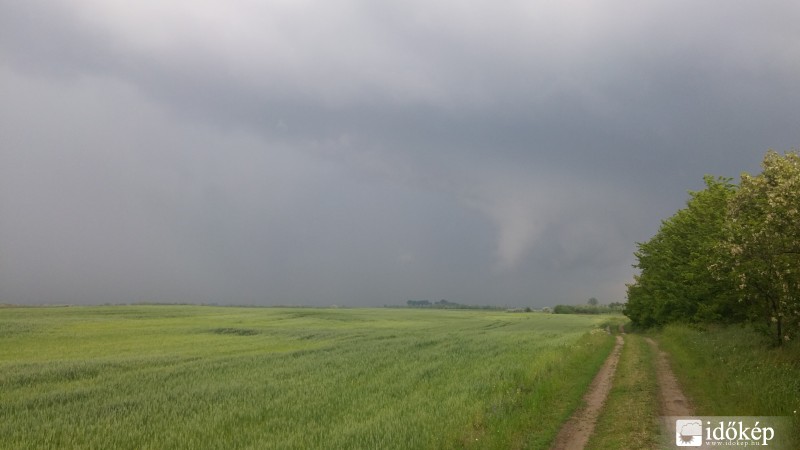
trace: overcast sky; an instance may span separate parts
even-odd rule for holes
[[[701,188],[703,174],[737,177],[741,171],[757,172],[766,149],[785,151],[800,147],[800,1],[632,1],[230,0],[0,0],[0,303],[213,302],[232,304],[381,305],[423,299],[516,306],[621,301],[633,276],[635,242],[649,239],[663,220],[685,204],[688,190]]]

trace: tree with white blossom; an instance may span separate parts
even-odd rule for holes
[[[724,237],[719,246],[719,258],[713,269],[722,276],[731,277],[740,296],[740,300],[752,319],[770,329],[778,343],[793,338],[800,329],[800,156],[796,153],[779,154],[769,150],[762,163],[763,172],[757,175],[742,174],[739,187],[729,201]]]

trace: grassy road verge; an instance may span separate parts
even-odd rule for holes
[[[687,395],[692,398],[697,414],[711,416],[782,416],[791,417],[795,443],[800,441],[800,345],[792,341],[781,347],[773,347],[765,337],[753,331],[739,326],[715,327],[704,329],[678,325],[669,325],[659,334],[659,343],[670,355],[673,370],[683,386]]]

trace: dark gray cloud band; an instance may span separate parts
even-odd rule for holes
[[[734,6],[726,2],[650,2],[646,4],[577,2],[518,2],[500,6],[487,2],[230,2],[220,5],[175,1],[124,3],[86,0],[67,2],[0,2],[0,253],[0,302],[122,302],[146,300],[278,304],[385,304],[420,298],[513,305],[620,299],[630,278],[634,242],[649,238],[661,220],[683,204],[686,190],[700,187],[703,173],[736,176],[741,170],[756,171],[764,150],[798,147],[800,33],[794,25],[800,9],[794,2]]]

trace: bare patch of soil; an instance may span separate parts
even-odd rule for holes
[[[611,389],[614,376],[624,342],[624,338],[618,334],[615,346],[611,353],[590,385],[583,399],[584,404],[562,427],[551,449],[556,450],[571,450],[584,448],[594,430],[597,419]]]
[[[662,416],[689,416],[693,415],[693,408],[684,394],[669,364],[667,354],[659,349],[657,343],[652,339],[648,337],[646,340],[653,350],[656,356],[656,369],[660,393]]]

